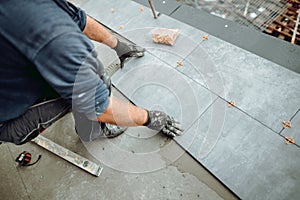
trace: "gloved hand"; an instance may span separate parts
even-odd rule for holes
[[[122,68],[127,59],[131,57],[140,57],[144,56],[145,49],[139,46],[133,44],[129,44],[118,40],[117,46],[114,48],[113,48],[116,52],[120,60],[121,65],[121,69]]]
[[[162,131],[162,133],[168,136],[173,137],[177,136],[182,134],[183,130],[182,130],[179,122],[178,122],[172,117],[163,112],[159,111],[148,111],[148,121],[144,125],[153,130]]]

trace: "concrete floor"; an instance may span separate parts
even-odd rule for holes
[[[95,162],[103,165],[104,169],[100,177],[95,177],[76,167],[66,161],[47,151],[33,143],[29,143],[22,146],[16,146],[8,143],[0,145],[0,151],[2,152],[0,170],[1,170],[0,177],[2,181],[0,183],[1,199],[9,200],[24,199],[131,199],[237,199],[228,190],[191,157],[187,153],[183,153],[178,160],[171,164],[158,170],[142,173],[131,173],[123,172],[104,165],[91,156],[75,133],[73,128],[74,122],[71,112],[46,130],[44,136]],[[19,167],[14,160],[23,150],[31,152],[34,160],[40,155],[42,155],[41,160],[36,165],[28,167]],[[156,149],[156,142],[150,141],[147,145]],[[132,145],[143,147],[146,143],[140,142]],[[161,142],[165,141],[165,137],[160,137]],[[119,137],[126,138],[126,134]]]

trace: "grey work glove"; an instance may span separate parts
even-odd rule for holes
[[[159,111],[148,111],[148,120],[145,125],[146,126],[151,129],[153,130],[162,131],[162,133],[170,137],[174,137],[182,134],[183,130],[182,130],[179,122],[178,122],[172,117],[163,112]]]
[[[137,45],[133,44],[126,43],[121,41],[117,39],[118,41],[117,46],[114,48],[113,48],[116,52],[120,60],[121,68],[123,68],[124,64],[129,58],[134,57],[140,57],[144,56],[145,49]]]

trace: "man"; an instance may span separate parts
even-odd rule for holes
[[[92,44],[88,38],[101,42],[115,49],[122,62],[129,56],[143,56],[143,51],[140,47],[127,45],[117,40],[102,26],[82,11],[71,4],[61,0],[33,0],[27,1],[9,0],[1,2],[0,13],[0,97],[0,141],[23,144],[38,136],[40,132],[72,109],[74,116],[77,132],[81,139],[90,141],[103,136],[111,138],[120,134],[125,130],[113,128],[108,124],[116,124],[120,126],[146,126],[151,129],[161,131],[169,136],[180,135],[182,131],[176,121],[165,113],[158,111],[148,111],[142,108],[131,105],[110,97],[110,80],[99,60]]]

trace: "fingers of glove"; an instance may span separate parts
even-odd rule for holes
[[[146,49],[140,46],[136,45],[129,45],[130,48],[132,53],[136,54],[140,54],[145,52],[146,50]]]
[[[167,126],[173,127],[181,131],[182,133],[183,129],[181,128],[181,124],[172,117],[169,117],[168,121],[167,122]]]
[[[167,128],[163,128],[162,131],[162,133],[166,135],[171,137],[175,137],[176,135],[176,134],[172,132],[168,129]]]
[[[182,130],[177,128],[177,127],[172,126],[168,125],[165,127],[165,128],[176,135],[182,135]]]
[[[173,127],[178,130],[182,132],[184,131],[182,128],[180,123],[175,121],[171,123],[167,123],[168,128],[169,127]]]

